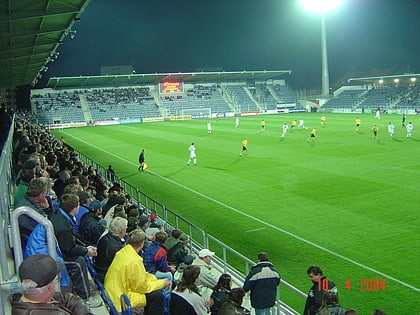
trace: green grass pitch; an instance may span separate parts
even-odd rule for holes
[[[355,114],[326,114],[327,119],[325,127],[320,126],[320,113],[305,114],[271,115],[256,117],[241,117],[239,128],[234,128],[235,118],[221,118],[217,121],[212,120],[213,133],[207,134],[207,120],[176,121],[58,130],[53,132],[57,137],[64,136],[67,143],[105,167],[111,164],[120,177],[170,208],[254,261],[258,252],[266,251],[284,279],[306,293],[311,285],[306,274],[307,266],[314,264],[320,265],[326,275],[338,285],[342,306],[356,308],[360,314],[370,314],[374,308],[383,308],[390,314],[420,314],[419,256],[420,164],[420,117],[408,115],[407,120],[414,123],[413,138],[407,138],[399,115],[384,115],[381,120],[375,120],[371,114],[359,114],[362,121],[360,132],[355,131]],[[289,129],[285,138],[281,140],[281,124],[304,118],[307,129]],[[299,311],[303,310],[304,301],[283,290],[280,297]],[[198,166],[187,166],[188,147],[193,141],[197,147]],[[137,171],[137,159],[141,148],[145,148],[148,169],[141,173]],[[240,158],[241,141],[246,137],[249,142],[247,155]],[[316,142],[307,142],[312,127],[318,128]],[[388,121],[394,122],[396,132],[392,139],[387,132]],[[379,127],[379,140],[372,139],[372,127],[376,122]],[[385,288],[369,286],[368,278],[374,283],[384,279]],[[260,119],[266,120],[266,131],[260,131]]]

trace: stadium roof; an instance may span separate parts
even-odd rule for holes
[[[231,72],[201,72],[179,73],[166,73],[144,74],[116,75],[94,76],[62,77],[53,77],[48,80],[47,87],[56,89],[73,88],[86,88],[110,86],[120,87],[123,86],[131,86],[153,84],[169,81],[189,83],[206,83],[229,82],[235,82],[251,80],[256,81],[264,81],[272,79],[277,79],[287,74],[291,74],[291,70],[284,70],[280,71],[253,71]]]
[[[392,75],[380,76],[364,77],[354,78],[347,79],[348,83],[366,84],[364,83],[395,83],[399,82],[408,83],[413,83],[419,80],[420,80],[420,74],[416,74],[411,74]]]
[[[66,36],[75,36],[71,29],[72,25],[80,19],[79,17],[91,0],[63,0],[59,1],[49,0],[2,0],[0,3],[0,49],[1,53],[0,58],[0,88],[12,87],[35,83],[47,69],[47,63],[55,59],[58,55],[56,51],[58,47],[63,41]]]

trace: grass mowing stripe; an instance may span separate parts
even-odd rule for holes
[[[281,228],[273,225],[265,221],[243,212],[237,209],[219,201],[204,194],[179,183],[170,179],[150,170],[146,171],[172,184],[182,188],[189,191],[225,208],[237,213],[250,219],[256,221],[273,229],[281,232],[289,236],[305,243],[323,251],[353,264],[361,268],[375,273],[400,284],[416,292],[420,292],[420,289],[401,280],[358,262],[352,259],[342,255],[292,233]],[[100,151],[102,151],[110,155],[131,165],[137,166],[138,165],[121,157],[94,145],[84,140],[63,131],[66,135],[76,139],[80,142],[86,143],[90,146],[95,148]]]

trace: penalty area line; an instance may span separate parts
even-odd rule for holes
[[[147,172],[152,174],[175,185],[193,193],[202,197],[212,202],[243,216],[244,216],[254,221],[256,221],[264,225],[287,235],[323,251],[357,266],[361,268],[372,272],[382,276],[388,279],[396,282],[416,292],[420,292],[420,288],[416,287],[387,274],[358,262],[352,259],[335,252],[315,243],[283,229],[239,210],[223,203],[204,194],[172,180],[152,171],[148,168]],[[131,165],[137,166],[138,165],[121,157],[92,144],[79,138],[69,134],[65,132],[62,132],[67,135],[77,140],[106,153],[106,154],[110,155]]]

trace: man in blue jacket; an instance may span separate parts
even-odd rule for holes
[[[252,267],[245,280],[243,288],[246,292],[250,291],[251,306],[255,309],[255,315],[270,315],[270,308],[274,306],[277,296],[277,289],[281,278],[279,273],[269,261],[268,253],[262,252],[258,254],[258,263]]]

